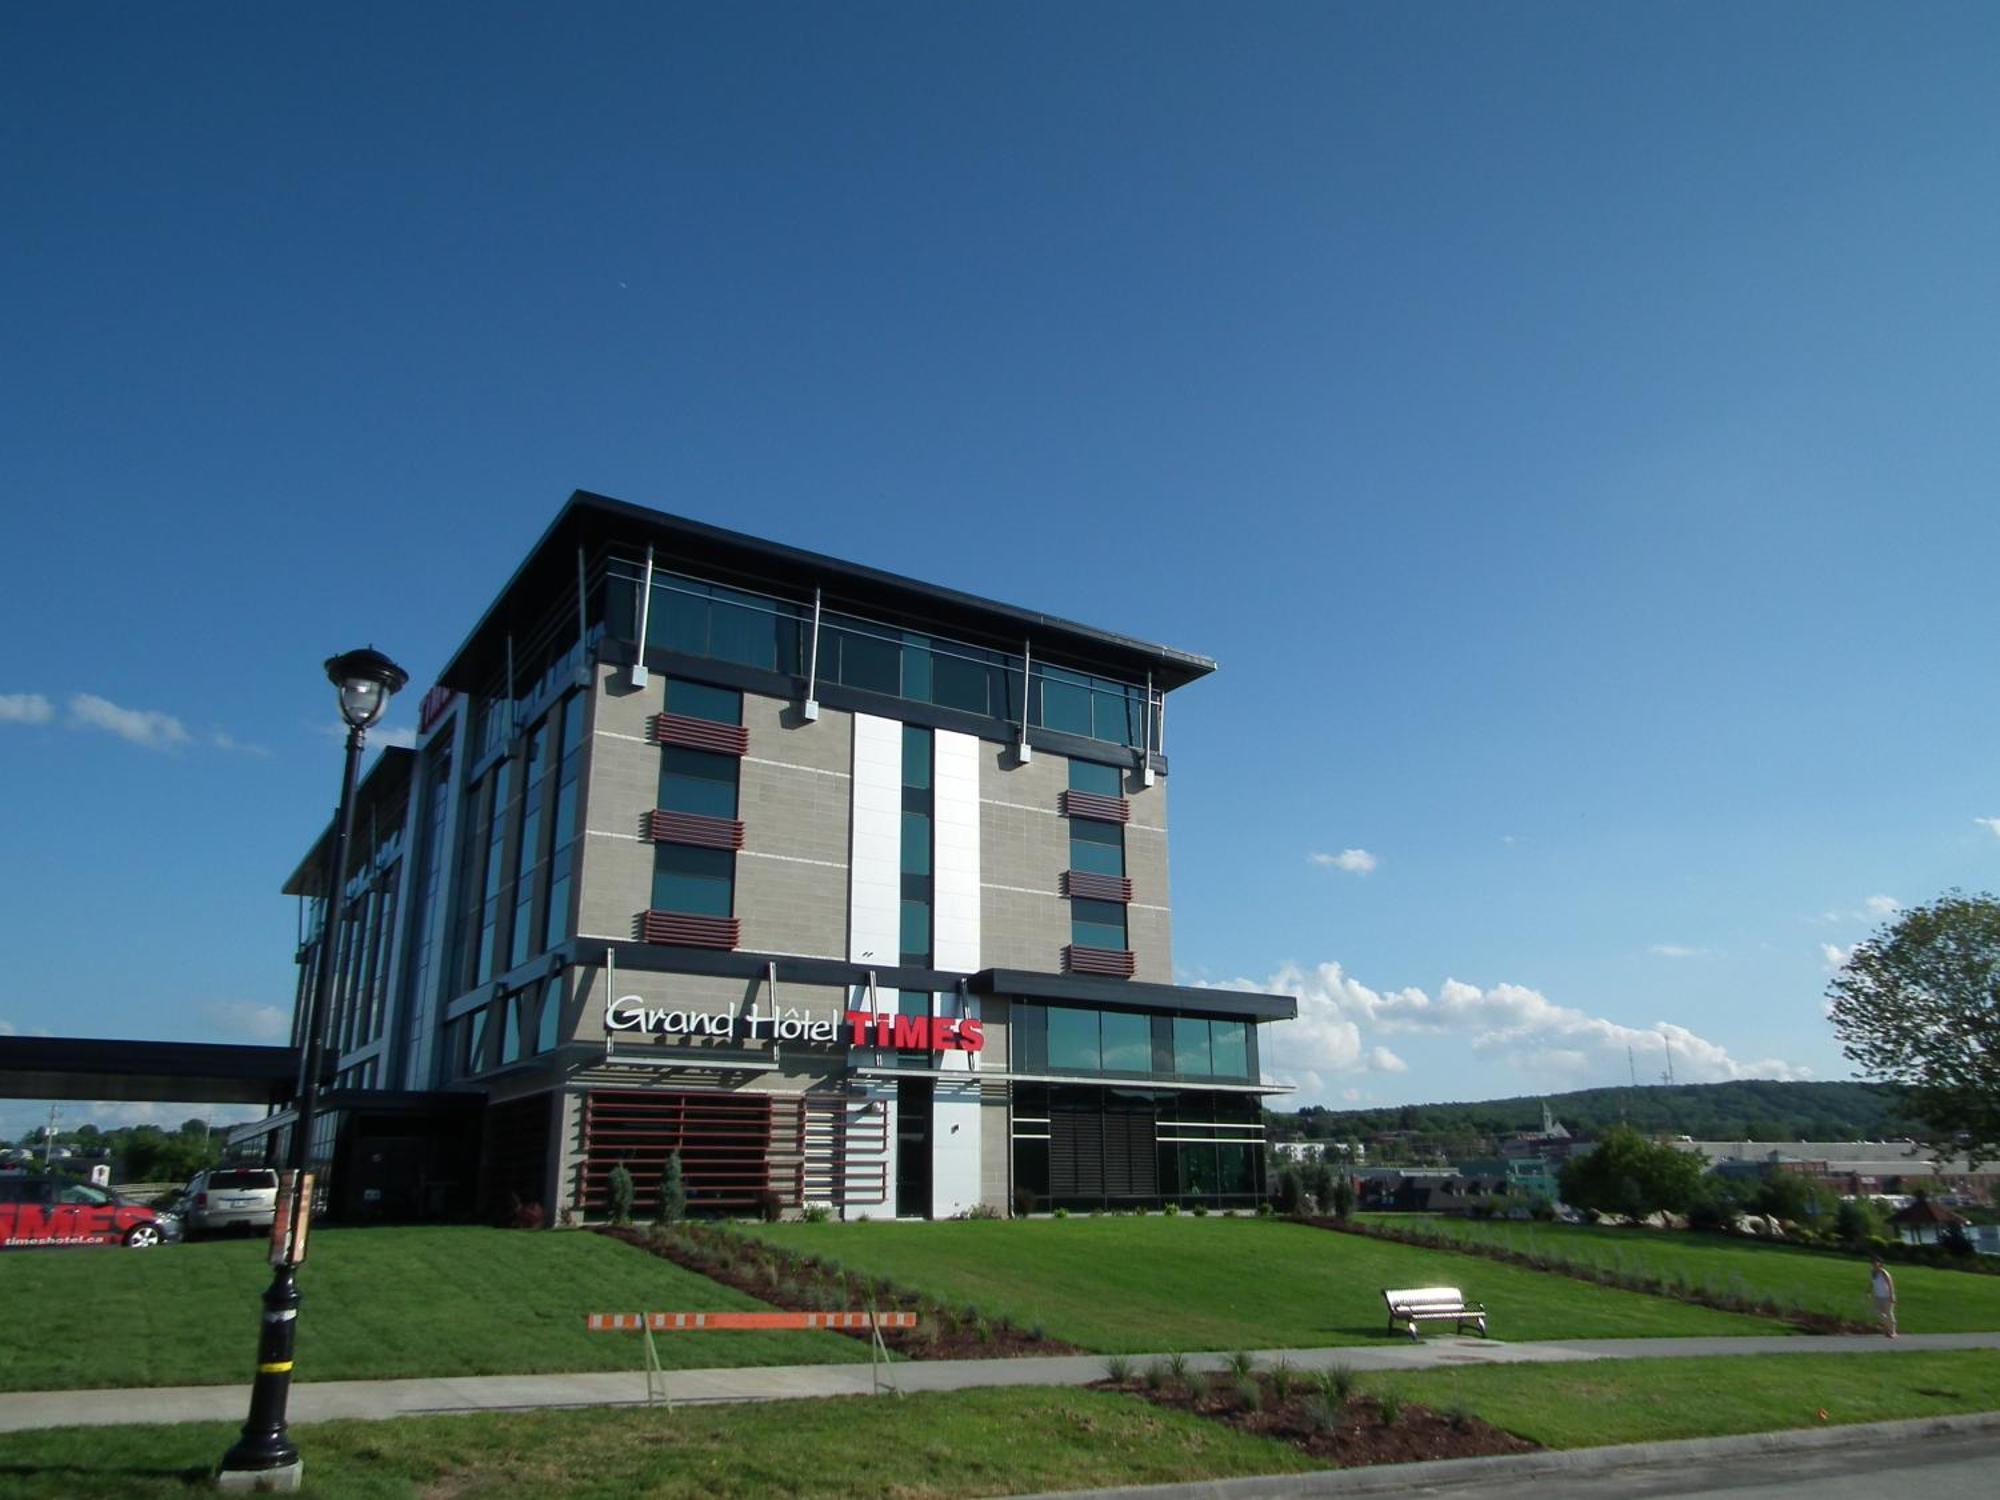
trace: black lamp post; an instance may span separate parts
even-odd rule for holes
[[[288,1224],[299,1225],[306,1207],[302,1199],[325,1053],[348,846],[352,831],[354,790],[366,730],[379,720],[392,696],[408,682],[407,674],[384,654],[366,647],[328,659],[325,672],[337,690],[341,714],[348,726],[342,781],[323,885],[325,912],[306,1020],[303,1082],[291,1134]],[[287,1432],[286,1418],[299,1298],[290,1256],[278,1256],[271,1284],[264,1294],[257,1369],[249,1413],[240,1438],[223,1458],[217,1478],[221,1489],[238,1491],[291,1492],[299,1486],[303,1466]]]

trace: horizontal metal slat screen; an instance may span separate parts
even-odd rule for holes
[[[727,950],[736,949],[740,939],[740,919],[703,916],[649,909],[639,915],[640,940],[649,943]]]
[[[1136,961],[1133,951],[1102,949],[1071,944],[1063,947],[1063,972],[1121,978],[1129,978],[1135,973]]]
[[[653,841],[716,849],[741,850],[744,840],[744,826],[741,820],[655,809],[647,815],[647,835]]]
[[[1066,789],[1060,793],[1059,807],[1063,816],[1092,818],[1126,824],[1130,819],[1129,803],[1123,796],[1109,796]]]
[[[651,722],[652,737],[655,743],[737,756],[747,754],[747,731],[744,727],[666,713],[653,715]]]
[[[1131,879],[1080,871],[1070,870],[1062,873],[1062,896],[1130,903],[1132,899],[1132,884]]]
[[[777,1192],[782,1201],[795,1201],[792,1172],[771,1172],[772,1095],[651,1091],[592,1090],[585,1097],[583,1155],[578,1184],[579,1205],[588,1213],[607,1209],[610,1171],[622,1163],[634,1178],[634,1213],[645,1218],[658,1211],[661,1181],[670,1156],[679,1153],[689,1207],[758,1207],[767,1193]]]

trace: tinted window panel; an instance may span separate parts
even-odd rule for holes
[[[658,795],[661,809],[727,819],[736,818],[739,766],[735,757],[671,746],[663,748]]]
[[[929,729],[905,725],[903,739],[902,784],[905,788],[928,789],[933,785],[933,735]]]
[[[1152,1018],[1146,1015],[1104,1010],[1101,1014],[1102,1066],[1108,1072],[1146,1073],[1152,1069]]]
[[[1123,774],[1119,767],[1078,759],[1071,759],[1068,764],[1070,790],[1104,796],[1121,796],[1123,792]]]
[[[1080,899],[1072,899],[1072,942],[1078,945],[1097,948],[1119,950],[1127,947],[1125,909],[1121,903]]]
[[[1173,1025],[1175,1073],[1185,1076],[1209,1076],[1212,1072],[1209,1021],[1200,1018],[1176,1017]]]
[[[1047,1008],[1047,1064],[1052,1071],[1097,1071],[1102,1067],[1099,1031],[1099,1013],[1093,1010],[1051,1006]]]
[[[777,619],[767,611],[718,601],[712,607],[710,621],[710,654],[718,659],[773,671],[777,663]]]
[[[1210,1024],[1213,1073],[1219,1077],[1238,1078],[1247,1077],[1249,1070],[1247,1036],[1247,1022],[1214,1020]]]
[[[902,874],[927,876],[932,873],[931,819],[925,814],[905,812],[902,816],[902,831],[901,870]]]
[[[1041,725],[1048,728],[1089,738],[1092,732],[1090,692],[1084,687],[1043,677],[1038,673],[1040,680]]]
[[[993,669],[985,664],[937,652],[932,658],[931,701],[938,705],[980,714],[998,713],[990,692],[990,680]]]
[[[1070,868],[1077,871],[1117,877],[1125,875],[1123,833],[1119,825],[1089,819],[1075,818],[1070,820],[1071,844]]]
[[[677,716],[695,718],[730,725],[740,725],[742,720],[741,694],[733,690],[671,678],[666,683],[665,703],[666,711]]]
[[[841,630],[833,633],[839,644],[840,681],[848,686],[893,696],[901,694],[901,649],[896,643]]]
[[[729,851],[691,848],[666,844],[655,845],[655,867],[652,908],[695,915],[726,917],[732,914],[734,855]]]

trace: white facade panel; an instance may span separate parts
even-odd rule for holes
[[[853,716],[853,741],[848,960],[882,968],[897,965],[900,953],[902,727],[896,720],[858,713]]]
[[[962,1082],[939,1080],[935,1084],[932,1115],[932,1218],[945,1220],[968,1212],[981,1202],[981,1118],[980,1085],[975,1079]]]
[[[934,966],[944,971],[973,972],[981,969],[981,876],[979,766],[980,742],[973,736],[939,729],[935,732],[933,816],[934,842]]]

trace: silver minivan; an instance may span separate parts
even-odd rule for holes
[[[275,1218],[279,1181],[276,1170],[258,1167],[219,1167],[197,1174],[184,1193],[185,1225],[188,1237],[236,1228],[269,1230]]]

